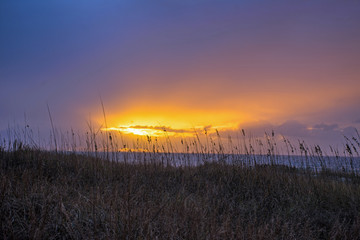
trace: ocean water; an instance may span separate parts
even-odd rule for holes
[[[353,172],[360,173],[360,157],[348,156],[324,156],[274,155],[258,155],[228,154],[189,153],[164,153],[142,152],[102,152],[94,153],[84,152],[80,154],[84,154],[94,156],[113,161],[137,164],[143,164],[154,163],[166,166],[173,166],[177,167],[184,166],[198,166],[203,164],[216,162],[226,164],[231,164],[248,166],[261,165],[282,165],[299,168],[317,170],[327,169],[336,171]]]

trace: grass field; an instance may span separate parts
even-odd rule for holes
[[[48,152],[18,145],[10,150],[0,149],[0,213],[1,223],[0,238],[5,239],[202,239],[360,239],[360,176],[354,172],[336,172],[325,170],[315,173],[309,170],[276,165],[260,165],[250,166],[230,164],[210,163],[192,167],[188,166],[176,167],[152,162],[134,164],[117,162],[76,154]]]

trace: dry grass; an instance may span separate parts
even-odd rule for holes
[[[316,175],[310,171],[275,165],[259,165],[252,167],[214,163],[193,167],[175,167],[160,165],[155,163],[139,164],[118,163],[80,155],[53,153],[21,147],[11,150],[0,149],[0,208],[1,228],[0,238],[5,239],[190,239],[360,239],[360,178],[357,174],[345,173],[336,173],[324,171]]]

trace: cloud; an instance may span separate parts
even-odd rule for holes
[[[162,126],[142,126],[136,125],[138,126],[132,126],[132,128],[142,128],[156,130],[160,130],[173,133],[188,133],[193,132],[193,130],[183,129],[175,129],[170,127]]]
[[[276,132],[282,134],[286,136],[297,137],[305,137],[309,136],[309,130],[306,125],[297,121],[291,120],[289,120],[278,126],[275,129]]]
[[[242,137],[242,129],[245,129],[246,137],[257,138],[261,138],[265,136],[265,133],[270,134],[274,131],[275,135],[279,137],[282,136],[294,143],[295,143],[299,140],[303,140],[309,145],[319,145],[323,147],[328,148],[329,145],[335,147],[341,147],[345,141],[344,136],[351,137],[356,135],[356,128],[353,126],[347,126],[343,127],[335,123],[331,124],[325,123],[318,123],[311,126],[299,121],[292,120],[288,120],[280,124],[274,124],[263,122],[259,122],[256,124],[243,124],[236,129],[229,129],[224,131],[220,131],[220,135],[223,137],[231,136],[233,138]]]
[[[322,124],[317,124],[313,126],[314,129],[318,129],[326,131],[330,131],[335,130],[339,128],[338,124],[328,124],[320,123]]]
[[[133,125],[135,126],[122,127],[118,127],[115,129],[119,130],[123,130],[131,128],[132,129],[137,129],[150,130],[165,131],[169,133],[194,133],[194,130],[192,129],[175,129],[170,127],[162,126],[155,126],[137,125]]]
[[[310,132],[308,128],[305,124],[293,120],[289,120],[281,124],[275,125],[268,122],[264,122],[248,123],[239,125],[237,129],[232,129],[224,130],[220,131],[222,136],[235,136],[241,134],[244,129],[245,135],[257,138],[266,136],[264,134],[271,134],[274,130],[274,133],[286,136],[296,137],[300,137],[300,138],[309,136]]]
[[[351,137],[356,135],[356,133],[357,129],[355,127],[351,126],[347,127],[343,129],[342,128],[342,133],[344,136]]]
[[[253,137],[262,137],[267,133],[268,133],[275,129],[273,128],[276,127],[272,124],[268,122],[258,122],[254,123],[248,124],[243,124],[239,126],[239,130],[243,131],[242,130],[242,128],[245,132],[245,134],[249,134]]]

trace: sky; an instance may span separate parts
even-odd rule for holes
[[[172,136],[191,135],[195,129],[213,132],[217,129],[223,135],[237,135],[243,128],[256,137],[273,130],[277,133],[293,139],[305,139],[311,143],[342,144],[343,135],[353,136],[360,125],[360,1],[321,0],[316,1],[206,0],[121,0],[89,0],[85,1],[55,0],[1,0],[0,8],[0,134],[5,135],[9,126],[28,126],[46,132],[52,127],[49,120],[48,105],[55,127],[62,129],[86,130],[90,121],[97,126],[120,131],[126,135],[160,135],[164,128]],[[106,125],[103,116],[102,103],[106,114]]]

